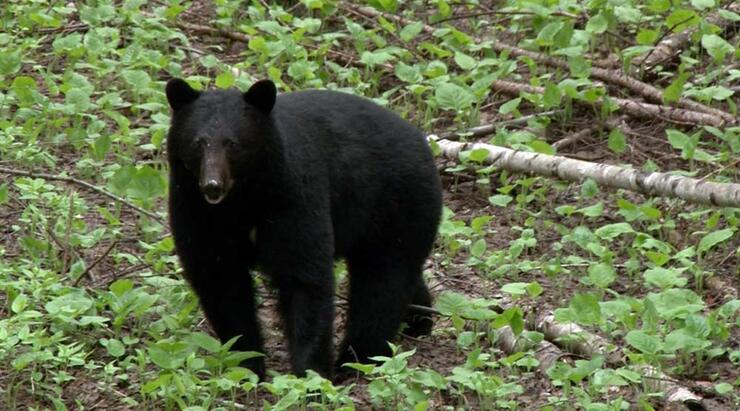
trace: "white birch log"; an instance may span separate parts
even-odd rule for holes
[[[740,207],[740,183],[716,183],[659,172],[647,173],[628,168],[536,153],[519,151],[484,143],[465,143],[440,139],[435,135],[428,135],[428,140],[435,141],[445,157],[457,160],[460,152],[464,150],[486,149],[489,153],[484,163],[511,171],[531,173],[542,176],[557,177],[567,181],[580,182],[589,177],[601,185],[633,191],[652,196],[680,198],[689,202],[727,207]]]

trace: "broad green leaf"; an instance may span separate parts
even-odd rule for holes
[[[687,283],[687,279],[681,276],[681,271],[674,269],[668,269],[660,267],[655,267],[645,271],[644,278],[647,283],[658,287],[662,289],[666,289],[674,287],[684,287]]]
[[[518,97],[508,101],[500,106],[499,111],[502,114],[509,114],[517,111],[518,107],[521,102],[522,98]]]
[[[616,278],[616,272],[612,265],[604,263],[600,263],[595,265],[590,266],[588,270],[588,279],[591,284],[599,288],[604,289],[613,283]]]
[[[712,232],[703,237],[700,242],[698,247],[698,251],[703,253],[709,250],[715,246],[729,239],[734,235],[734,231],[730,228],[727,228],[722,230]]]
[[[735,48],[720,36],[713,34],[706,34],[702,36],[701,44],[714,59],[718,63],[724,60],[725,56],[730,55],[735,52]]]
[[[586,26],[586,31],[591,33],[598,34],[604,33],[608,27],[608,21],[604,14],[600,13],[593,17],[590,18]]]
[[[614,128],[610,133],[608,139],[608,145],[609,149],[618,154],[625,152],[627,147],[626,141],[626,137],[618,128]]]
[[[499,195],[494,195],[490,197],[488,199],[491,204],[494,205],[501,207],[505,207],[510,203],[513,201],[513,197],[508,195],[498,194]]]
[[[210,353],[215,353],[220,351],[221,347],[220,341],[209,335],[201,332],[194,332],[189,335],[188,339],[197,346],[204,349]]]
[[[622,234],[635,233],[631,226],[627,223],[621,222],[623,223],[616,223],[603,226],[594,231],[594,235],[595,234],[602,239],[612,239]]]
[[[662,343],[660,337],[648,334],[640,330],[632,330],[624,337],[628,344],[645,354],[653,355],[659,352],[662,346]]]
[[[664,90],[663,95],[663,102],[669,103],[678,101],[681,96],[685,82],[690,77],[690,73],[680,73],[668,87]]]
[[[452,83],[444,83],[435,89],[435,98],[441,109],[462,111],[470,108],[476,100],[468,89]]]
[[[400,32],[399,35],[402,40],[408,42],[412,40],[422,31],[424,24],[420,21],[406,25]]]
[[[223,89],[227,89],[233,86],[235,82],[235,77],[231,71],[224,71],[217,76],[215,82],[217,88]]]
[[[454,58],[455,63],[464,70],[472,70],[477,64],[477,60],[465,54],[460,52],[456,52]]]

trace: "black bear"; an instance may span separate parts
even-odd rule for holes
[[[363,98],[337,92],[313,90],[277,95],[275,86],[269,79],[257,82],[244,94],[236,89],[198,92],[179,78],[168,81],[165,92],[173,113],[167,144],[170,179],[169,203],[171,228],[185,276],[197,295],[210,324],[222,342],[241,334],[233,349],[245,351],[263,351],[249,269],[260,269],[278,291],[278,307],[283,320],[293,372],[302,376],[308,368],[328,377],[333,373],[334,259],[345,258],[350,276],[347,332],[339,352],[338,365],[389,353],[387,340],[392,340],[405,320],[410,327],[404,331],[412,336],[431,332],[431,318],[411,315],[408,304],[431,305],[431,297],[422,277],[422,267],[432,248],[441,213],[441,188],[433,157],[422,132],[395,114]],[[245,364],[264,377],[264,360],[252,359]]]

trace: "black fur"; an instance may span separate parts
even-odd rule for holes
[[[278,290],[280,311],[284,321],[293,372],[301,376],[308,368],[330,377],[334,358],[332,347],[334,296],[333,260],[345,257],[350,272],[350,305],[346,336],[341,346],[337,363],[366,361],[369,356],[389,354],[386,341],[394,338],[403,320],[408,322],[407,334],[420,335],[431,331],[431,318],[409,316],[407,304],[431,305],[431,297],[422,277],[422,266],[432,247],[441,212],[441,188],[432,155],[421,132],[395,114],[362,98],[336,92],[312,90],[275,96],[275,86],[269,81],[260,81],[244,94],[236,90],[196,92],[181,80],[171,80],[167,87],[167,96],[174,113],[167,143],[170,172],[170,217],[176,248],[188,279],[217,335],[223,340],[242,334],[233,349],[263,351],[249,269],[260,268]],[[264,360],[254,359],[246,365],[264,376]]]

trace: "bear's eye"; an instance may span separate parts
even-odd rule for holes
[[[230,149],[236,149],[240,148],[240,144],[236,141],[234,140],[227,140],[226,142],[226,146]]]
[[[204,138],[200,137],[199,137],[194,140],[193,141],[193,146],[200,148],[202,148],[206,146],[206,142]]]

